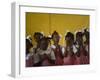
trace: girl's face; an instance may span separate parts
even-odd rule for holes
[[[37,43],[41,42],[40,41],[40,38],[44,37],[43,36],[38,34],[37,36],[36,34],[34,38]]]
[[[68,46],[72,44],[72,39],[70,37],[66,37],[65,41],[66,39],[66,45]]]
[[[78,36],[76,36],[76,41],[80,44],[78,45],[82,45],[83,40],[82,37]]]
[[[69,37],[66,37],[65,41],[66,39],[66,44],[67,46],[70,40]]]
[[[85,35],[87,41],[89,41],[89,34],[88,31]]]
[[[48,41],[46,40],[42,40],[40,43],[40,47],[42,50],[46,50],[48,47]]]
[[[60,39],[59,35],[54,35],[53,38],[54,43],[59,43],[59,39]]]

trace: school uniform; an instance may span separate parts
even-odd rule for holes
[[[54,45],[51,46],[51,47],[54,52],[56,60],[55,61],[55,65],[63,65],[63,58],[62,47],[60,45],[57,47]]]
[[[80,57],[76,56],[75,55],[76,60],[75,58],[74,65],[80,65],[81,63]]]
[[[84,48],[84,47],[80,49],[78,53],[79,53],[79,56],[76,55],[76,59],[75,64],[89,64],[89,59],[87,55],[86,56],[87,53],[85,49]]]
[[[75,59],[74,52],[70,52],[69,49],[67,48],[67,50],[65,49],[65,51],[64,54],[66,55],[64,56],[63,61],[64,63],[63,63],[64,65],[74,65],[74,62],[76,58]],[[72,55],[69,55],[72,54]],[[72,46],[73,47],[73,46]],[[73,48],[72,49],[73,49]],[[73,50],[72,50],[73,51]]]
[[[29,52],[26,56],[26,67],[32,67],[34,63],[33,55],[30,53]]]
[[[73,56],[68,55],[67,57],[64,57],[63,61],[65,62],[62,64],[67,65],[74,65],[75,57]]]
[[[49,66],[54,65],[50,62],[51,60],[55,61],[55,56],[53,50],[51,48],[47,48],[47,50],[45,50],[39,49],[38,53],[40,57],[40,59],[42,62],[41,61],[41,66]]]
[[[86,56],[88,60],[87,64],[91,63],[90,62],[90,54],[89,56],[90,53],[89,48],[89,44],[87,43],[85,43],[85,46],[84,46],[87,53],[87,56]]]
[[[40,66],[41,65],[40,60],[40,58],[38,54],[39,48],[38,49],[35,45],[33,48],[31,48],[30,52],[33,54],[34,62],[33,66]]]

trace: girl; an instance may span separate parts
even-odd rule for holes
[[[54,31],[52,35],[52,39],[54,43],[51,47],[54,52],[56,58],[55,63],[55,65],[63,65],[63,59],[62,48],[59,44],[60,37],[58,33],[59,32]]]
[[[75,58],[73,50],[74,36],[71,32],[68,32],[65,37],[66,43],[66,45],[64,55],[64,60],[63,58],[64,63],[62,64],[67,65],[74,65]]]
[[[32,48],[32,42],[31,44],[30,40],[26,39],[26,67],[32,67],[34,63],[34,59],[32,54],[30,52],[31,46]]]
[[[48,48],[48,44],[49,44],[48,38],[45,37],[41,39],[40,44],[40,50],[38,52],[40,58],[41,64],[41,66],[50,66],[55,64],[55,57],[54,53],[52,49]]]
[[[33,36],[34,36],[34,39],[36,43],[36,46],[35,44],[31,50],[31,53],[33,53],[34,61],[33,67],[34,65],[34,67],[41,66],[41,62],[38,54],[38,51],[40,47],[40,42],[43,37],[43,34],[39,32],[35,32]]]
[[[86,57],[87,53],[83,45],[83,33],[81,32],[77,32],[76,35],[76,49],[77,47],[76,59],[75,64],[87,64],[88,60],[87,55]]]
[[[89,30],[88,32],[86,28],[84,31],[84,35],[86,39],[84,43],[84,45],[85,49],[87,53],[86,57],[87,55],[88,60],[87,64],[91,63],[89,61],[90,57],[89,59]]]

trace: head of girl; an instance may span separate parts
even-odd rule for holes
[[[30,48],[33,46],[29,39],[26,39],[26,53],[28,53]]]
[[[77,32],[76,35],[76,43],[77,41],[79,45],[82,45],[83,43],[83,33],[81,32]]]
[[[66,45],[71,45],[69,46],[73,45],[74,41],[74,37],[73,33],[69,32],[68,32],[65,37]]]
[[[47,50],[49,43],[48,38],[44,37],[43,37],[40,42],[40,49],[45,50]]]
[[[86,42],[89,42],[89,30],[88,32],[86,28],[84,31],[84,35],[86,39]]]
[[[60,37],[58,33],[59,32],[54,31],[52,34],[52,39],[54,43],[54,44],[58,44],[60,39]]]
[[[38,43],[39,43],[41,38],[43,38],[43,34],[39,32],[35,32],[33,36],[34,36],[34,40]]]

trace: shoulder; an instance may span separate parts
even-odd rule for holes
[[[51,45],[50,47],[51,49],[55,49],[57,47],[55,45]]]

